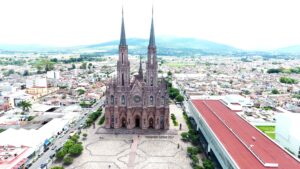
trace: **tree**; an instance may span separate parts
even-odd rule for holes
[[[60,166],[53,166],[55,167],[51,167],[51,169],[64,169],[64,167]]]
[[[76,69],[76,68],[75,64],[72,64],[72,69]]]
[[[72,164],[73,160],[74,159],[68,156],[63,159],[63,163],[64,165],[68,165]]]
[[[74,144],[74,145],[70,147],[68,152],[71,154],[69,155],[76,156],[81,154],[83,150],[83,146],[80,144]]]
[[[275,94],[279,94],[279,91],[276,89],[272,89],[272,92],[270,93]]]
[[[67,152],[68,152],[70,147],[71,147],[75,144],[73,140],[69,140],[64,144],[63,149]]]
[[[280,80],[281,83],[290,84],[297,84],[298,82],[298,81],[292,78],[286,77],[281,77]]]
[[[87,133],[84,133],[82,134],[85,139],[87,137]]]
[[[63,148],[62,150],[58,151],[56,155],[56,157],[58,160],[62,160],[65,156],[67,153]]]
[[[175,99],[176,99],[176,101],[181,103],[182,102],[184,101],[184,97],[181,95],[177,95]]]
[[[19,105],[19,106],[23,108],[21,109],[25,112],[26,111],[27,113],[32,106],[31,102],[29,101],[24,101],[24,100],[20,102]]]
[[[29,72],[30,71],[26,70],[23,72],[23,76],[29,76]]]
[[[86,69],[87,65],[88,64],[84,62],[83,64],[82,62],[82,66],[81,64],[80,69]]]
[[[79,95],[81,95],[85,93],[85,90],[81,89],[78,89],[77,91]]]
[[[170,76],[172,76],[172,72],[168,71],[167,75]]]

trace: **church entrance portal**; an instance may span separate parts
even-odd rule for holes
[[[122,128],[126,128],[126,119],[124,118],[122,118],[122,127],[121,125]]]
[[[135,119],[135,126],[136,128],[140,128],[140,119],[137,115]]]
[[[149,121],[149,128],[154,128],[154,122],[153,118],[150,118]]]

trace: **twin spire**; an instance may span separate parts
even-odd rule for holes
[[[127,45],[126,42],[125,28],[124,23],[124,15],[123,6],[122,8],[122,17],[121,32],[120,42],[120,46],[125,46]],[[149,47],[154,47],[156,46],[155,43],[154,25],[153,16],[153,5],[152,7],[152,18],[151,25],[150,34],[149,43]]]
[[[122,9],[122,19],[121,30],[120,45],[121,46],[126,46],[126,39],[125,30],[124,21],[124,17],[123,6]]]

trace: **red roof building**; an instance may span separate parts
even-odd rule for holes
[[[193,100],[188,103],[188,114],[192,115],[196,122],[197,127],[204,137],[208,145],[208,152],[213,150],[213,153],[216,157],[222,168],[259,169],[300,169],[300,161],[290,154],[276,143],[242,118],[234,111],[230,109],[224,104],[222,100]]]

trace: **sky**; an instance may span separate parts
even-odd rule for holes
[[[34,44],[54,46],[69,46],[91,44],[99,43],[114,40],[118,40],[120,36],[121,16],[122,3],[124,7],[125,27],[127,37],[149,38],[150,30],[152,4],[154,4],[154,12],[155,32],[156,36],[192,37],[230,45],[241,49],[258,50],[264,50],[296,45],[300,45],[300,22],[299,20],[300,12],[299,8],[300,4],[300,0],[0,0],[0,44]]]

